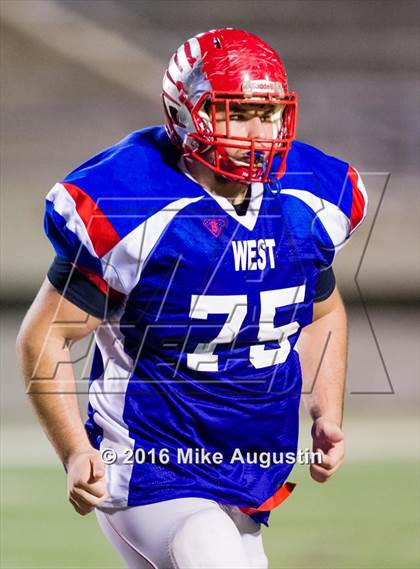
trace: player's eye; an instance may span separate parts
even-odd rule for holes
[[[268,108],[270,109],[260,111],[258,114],[259,117],[262,122],[273,123],[277,121],[281,118],[282,113],[282,109],[280,108]]]
[[[246,120],[247,117],[245,113],[241,112],[231,112],[229,116],[230,120],[238,121],[242,120]]]

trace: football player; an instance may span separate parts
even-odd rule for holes
[[[45,229],[57,255],[19,333],[18,346],[30,397],[42,423],[67,472],[69,501],[81,516],[95,508],[101,527],[131,568],[267,568],[260,525],[268,525],[269,512],[287,498],[294,486],[287,480],[293,465],[278,459],[267,467],[246,457],[269,453],[297,455],[298,411],[302,387],[309,392],[305,400],[313,422],[313,449],[322,455],[322,463],[310,465],[312,478],[323,483],[337,471],[344,458],[344,436],[341,428],[346,357],[346,316],[331,266],[337,251],[349,238],[366,214],[366,194],[359,174],[349,164],[296,140],[297,95],[289,90],[284,66],[275,51],[259,38],[242,30],[220,29],[198,35],[184,43],[173,56],[164,77],[162,98],[167,125],[138,130],[81,165],[53,187],[46,200]],[[83,427],[77,403],[68,345],[94,332],[95,346],[90,380],[88,421]]]

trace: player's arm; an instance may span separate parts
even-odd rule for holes
[[[341,465],[344,459],[344,435],[341,429],[343,414],[343,408],[347,355],[347,321],[345,309],[337,287],[333,291],[325,300],[314,303],[314,313],[313,322],[302,330],[299,342],[299,350],[303,380],[303,401],[313,421],[312,434],[314,451],[320,451],[323,455],[323,465],[311,465],[311,476],[319,482],[325,482],[334,474]]]
[[[68,473],[68,497],[77,512],[83,515],[89,512],[105,498],[106,492],[104,466],[98,452],[91,445],[86,434],[79,411],[73,371],[70,362],[69,348],[71,344],[90,334],[101,323],[100,319],[90,315],[63,297],[46,279],[39,291],[22,324],[17,340],[17,349],[28,394],[43,427]]]

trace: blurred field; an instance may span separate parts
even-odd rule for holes
[[[392,395],[365,317],[360,307],[353,306],[349,308],[350,332],[350,360],[344,428],[347,440],[347,462],[336,478],[326,485],[315,484],[308,476],[305,467],[297,467],[290,479],[299,482],[294,495],[273,514],[271,526],[265,533],[266,548],[271,564],[269,569],[409,569],[418,567],[419,503],[418,497],[419,477],[418,453],[419,445],[418,418],[418,314],[413,307],[371,307],[370,314],[385,360],[394,391]],[[3,569],[123,568],[119,558],[102,536],[94,516],[79,518],[66,503],[64,474],[25,397],[14,353],[14,341],[23,312],[7,311],[3,314],[1,368],[2,420],[1,461],[3,468],[1,487],[3,507],[1,529]],[[310,424],[302,412],[300,449],[308,449]],[[394,348],[398,329],[398,350]],[[86,400],[83,395],[81,402],[83,408]]]
[[[264,538],[271,569],[326,569],[409,569],[418,567],[418,463],[409,460],[396,463],[385,461],[348,463],[339,475],[325,486],[311,482],[305,467],[297,467],[292,478],[299,482],[294,495],[276,511]],[[123,564],[103,537],[92,514],[84,519],[72,512],[65,499],[65,477],[59,468],[5,468],[2,473],[2,485],[8,489],[4,497],[3,521],[7,515],[7,523],[3,527],[2,567],[35,569],[62,568],[122,568]]]

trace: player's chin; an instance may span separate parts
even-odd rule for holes
[[[215,173],[215,180],[221,185],[229,186],[236,185],[236,184],[240,186],[248,185],[248,182],[244,180],[233,180],[230,178],[221,174],[217,173]]]

